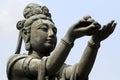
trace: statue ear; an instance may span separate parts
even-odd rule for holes
[[[26,29],[22,29],[21,32],[21,34],[23,38],[25,43],[27,43],[29,40],[29,34]]]
[[[22,29],[21,34],[24,40],[25,44],[25,46],[26,50],[30,50],[30,33],[28,33],[26,29]]]

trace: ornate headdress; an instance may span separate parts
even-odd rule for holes
[[[51,18],[51,13],[50,15],[49,10],[46,6],[42,6],[38,4],[34,3],[29,3],[31,4],[28,4],[25,8],[23,12],[23,14],[25,18],[25,20],[18,21],[17,25],[16,26],[19,31],[20,31],[19,34],[17,46],[15,53],[15,54],[19,54],[21,49],[22,41],[21,30],[24,28],[28,28],[30,27],[26,27],[31,24],[33,20],[34,21],[36,19],[48,19],[53,22]]]
[[[46,16],[46,17],[50,17],[51,19],[51,13],[50,15],[49,10],[46,6],[42,6],[38,4],[33,3],[29,3],[31,4],[28,4],[24,10],[23,14],[25,18],[28,18],[34,15],[38,14],[42,14]]]

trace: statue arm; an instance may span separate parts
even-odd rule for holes
[[[52,54],[53,55],[50,55],[46,63],[46,69],[48,74],[51,75],[55,73],[57,72],[55,71],[58,71],[66,59],[72,47],[74,42],[76,39],[81,37],[85,35],[90,35],[92,34],[100,28],[101,27],[95,25],[98,24],[97,22],[93,21],[89,21],[82,19],[84,20],[81,20],[76,23],[72,26],[70,27],[68,31],[64,37],[55,49]],[[92,20],[90,16],[86,16],[88,17],[85,17],[85,19],[89,19]],[[93,30],[93,32],[90,31]]]
[[[48,58],[46,65],[47,72],[50,76],[51,75],[57,72],[63,64],[67,57],[73,45],[73,43],[70,43],[70,44],[65,41],[62,39],[61,40],[61,41],[58,45],[53,52]]]
[[[69,67],[66,71],[66,74],[69,79],[72,74],[73,76],[72,71],[76,72],[75,73],[76,76],[77,74],[77,78],[79,78],[83,80],[87,77],[88,77],[89,74],[92,68],[95,61],[96,56],[99,48],[100,46],[101,41],[105,40],[107,38],[111,35],[115,28],[116,24],[114,21],[109,22],[106,26],[105,24],[102,29],[99,30],[99,31],[94,34],[88,43],[88,44],[83,54],[81,59],[77,65],[76,64],[76,68],[72,67],[71,68],[70,70]]]
[[[89,74],[92,68],[95,61],[98,50],[100,46],[100,43],[95,44],[90,42],[91,41],[89,41],[86,47],[86,49],[85,49],[83,54],[82,57],[77,65],[76,72],[77,76],[82,79],[84,80],[87,76],[88,77]]]
[[[72,66],[66,68],[64,73],[65,73],[66,80],[67,79],[71,79],[71,78],[76,80],[80,79],[83,80],[87,80],[88,78],[88,76],[93,66],[99,47],[99,44],[93,44],[89,42],[88,41],[88,45],[87,45],[85,50],[82,56],[82,57],[78,63]]]

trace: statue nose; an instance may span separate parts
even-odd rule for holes
[[[49,29],[48,32],[48,36],[53,36],[54,34],[53,30],[51,29]]]

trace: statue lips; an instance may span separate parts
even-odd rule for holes
[[[54,42],[54,39],[49,38],[48,40],[47,38],[47,42],[51,44],[54,44],[55,40]]]

